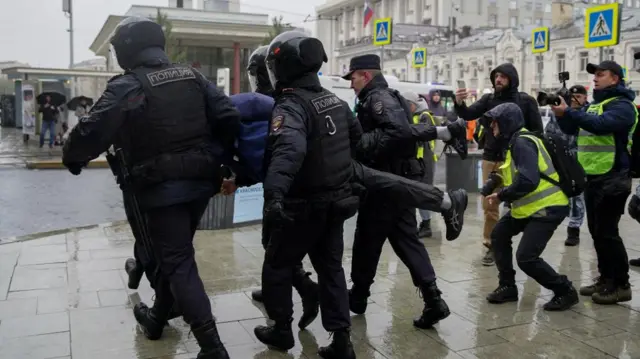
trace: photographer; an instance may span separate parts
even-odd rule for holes
[[[585,212],[584,193],[578,196],[570,198],[570,207],[569,220],[567,232],[567,237],[565,241],[565,246],[577,246],[580,242],[580,228],[584,220]],[[566,97],[570,99],[571,107],[573,109],[579,110],[588,105],[587,98],[587,91],[585,87],[580,85],[574,85],[566,91]],[[565,134],[560,128],[556,117],[552,116],[545,128],[545,133],[558,135],[566,140],[572,153],[577,155],[577,140],[575,136]],[[566,89],[566,87],[563,82],[563,89]]]
[[[524,126],[527,130],[542,133],[543,129],[541,118],[536,100],[527,94],[518,90],[519,78],[517,71],[511,63],[505,63],[492,70],[490,74],[490,78],[494,88],[494,94],[486,94],[468,108],[464,101],[469,95],[466,89],[457,89],[454,109],[457,115],[467,121],[476,120],[488,111],[503,103],[515,103],[520,109],[524,118]],[[490,172],[497,170],[504,160],[503,145],[498,143],[491,132],[484,129],[482,137],[479,141],[479,145],[484,147],[482,169],[483,181],[486,181]],[[483,260],[483,265],[493,265],[494,261],[491,249],[491,233],[499,218],[499,204],[491,205],[483,198],[484,219],[485,217],[483,243],[488,250]]]
[[[569,200],[560,187],[544,179],[543,174],[554,180],[559,182],[559,175],[554,166],[551,158],[540,138],[524,129],[524,121],[521,110],[515,104],[502,104],[484,114],[480,120],[483,125],[491,130],[496,139],[502,140],[506,150],[506,160],[499,170],[490,175],[490,180],[482,191],[491,204],[506,202],[511,203],[511,210],[500,219],[491,235],[495,259],[499,274],[499,287],[487,296],[487,301],[496,304],[514,301],[518,301],[518,289],[515,283],[515,274],[512,261],[512,238],[520,233],[523,233],[515,255],[519,268],[544,287],[554,292],[554,297],[544,305],[544,310],[555,311],[566,310],[579,302],[576,290],[566,276],[560,275],[540,257],[552,235],[567,215]],[[490,194],[499,183],[504,186],[499,192]]]
[[[593,240],[598,260],[598,268],[600,275],[594,284],[580,288],[580,295],[591,296],[594,302],[600,304],[614,304],[631,300],[632,296],[628,275],[629,267],[626,249],[619,233],[619,222],[624,212],[626,201],[631,192],[630,157],[627,147],[631,132],[637,122],[637,110],[633,102],[636,94],[625,87],[622,67],[614,61],[604,61],[598,65],[588,64],[586,68],[589,73],[594,75],[594,101],[587,108],[579,109],[570,108],[562,97],[560,104],[552,107],[562,131],[570,135],[577,135],[578,159],[587,175],[587,181],[584,193],[588,227]]]

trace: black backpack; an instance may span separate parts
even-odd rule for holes
[[[559,182],[540,172],[541,178],[561,188],[567,197],[574,197],[583,193],[586,185],[586,174],[580,163],[578,162],[577,155],[570,150],[569,144],[565,138],[557,134],[547,134],[543,135],[535,132],[519,132],[519,135],[524,135],[533,136],[541,140],[552,160],[555,169],[559,176]]]

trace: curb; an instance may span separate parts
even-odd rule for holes
[[[26,161],[26,169],[56,169],[58,170],[67,168],[63,164],[61,159],[56,159],[52,160],[44,160]],[[104,159],[97,159],[88,163],[87,168],[109,168],[108,162]]]

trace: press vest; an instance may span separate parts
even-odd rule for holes
[[[420,123],[420,119],[421,115],[426,115],[433,126],[437,125],[436,124],[434,119],[432,115],[427,111],[424,112],[420,114],[415,114],[413,117],[413,123],[416,124]],[[433,140],[428,142],[430,148],[433,153],[434,162],[438,160],[437,156],[435,153],[435,140]],[[416,158],[420,159],[424,158],[424,146],[418,146]]]
[[[276,101],[276,108],[288,99],[294,101],[303,108],[307,116],[307,151],[304,161],[293,182],[287,195],[291,197],[304,198],[319,196],[332,192],[350,188],[351,170],[351,144],[349,130],[349,120],[347,116],[348,105],[341,100],[334,94],[325,89],[320,92],[314,92],[304,89],[297,88],[285,91]]]
[[[560,187],[556,186],[541,177],[538,186],[536,189],[523,197],[511,203],[511,215],[516,219],[527,218],[545,208],[553,206],[564,206],[569,204],[569,200]],[[535,143],[538,151],[538,166],[540,173],[544,174],[556,181],[559,181],[559,176],[554,167],[552,161],[541,140],[534,136],[527,135],[525,130],[521,130],[521,137],[529,139]],[[507,152],[505,163],[500,167],[504,186],[506,187],[511,185],[518,172],[513,161],[510,148]]]
[[[584,169],[587,175],[600,175],[609,172],[613,167],[615,162],[616,150],[615,138],[613,134],[601,135],[596,135],[580,128],[579,134],[577,138],[578,156],[578,160]],[[590,114],[601,115],[604,111],[604,106],[609,103],[619,99],[621,97],[614,97],[598,103],[594,103],[590,104],[586,112]],[[634,104],[635,120],[629,135],[629,149],[632,143],[631,139],[638,121],[638,111]]]

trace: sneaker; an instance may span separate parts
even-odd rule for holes
[[[468,152],[468,144],[466,138],[466,121],[459,119],[457,121],[447,124],[447,128],[452,136],[451,140],[445,141],[445,151],[450,148],[453,148],[459,155],[462,160],[466,159]]]
[[[431,238],[433,235],[430,223],[430,220],[425,220],[420,223],[418,230],[418,237],[421,238]]]
[[[636,259],[633,259],[629,261],[629,265],[637,267],[640,267],[640,258]]]
[[[462,231],[464,219],[464,213],[468,204],[468,197],[467,192],[463,189],[460,189],[454,190],[448,192],[452,204],[450,209],[446,210],[442,213],[446,226],[446,240],[451,241],[457,239]]]
[[[598,277],[593,284],[586,286],[581,287],[579,291],[579,294],[583,296],[591,296],[595,293],[601,291],[604,287],[604,281],[605,280],[600,277]]]
[[[580,230],[581,229],[577,228],[568,227],[567,234],[567,238],[565,241],[565,246],[575,246],[579,244],[580,242]]]
[[[482,260],[482,264],[485,266],[493,266],[495,263],[493,252],[491,249],[488,249],[485,255]]]
[[[571,288],[566,294],[560,295],[556,295],[548,302],[543,305],[543,309],[547,311],[564,311],[569,309],[573,306],[579,302],[578,294],[575,288],[572,285]]]
[[[617,303],[630,301],[632,298],[631,285],[627,284],[621,287],[610,288],[604,287],[601,291],[597,292],[592,295],[592,301],[597,304],[606,305],[612,305]]]
[[[518,302],[518,290],[516,286],[505,286],[501,285],[495,290],[486,297],[488,302],[494,304],[500,304],[510,302]]]

